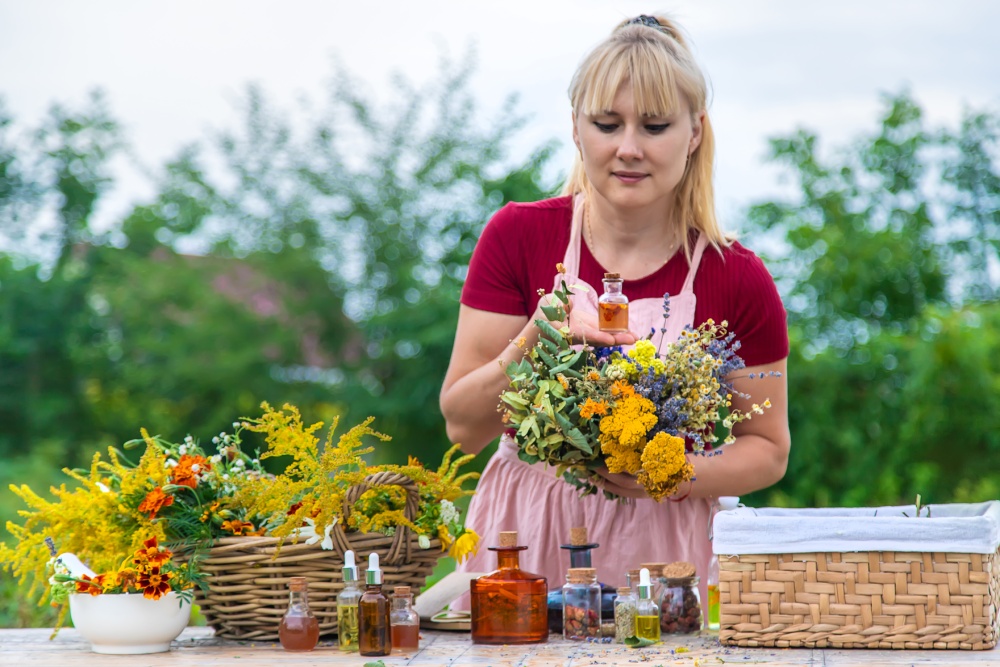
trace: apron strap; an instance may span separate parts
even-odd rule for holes
[[[704,233],[700,232],[691,261],[689,271],[687,275],[681,291],[682,294],[693,292],[693,283],[703,255],[707,245],[707,239]]]

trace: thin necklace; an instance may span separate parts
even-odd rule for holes
[[[596,247],[593,240],[592,231],[592,226],[589,211],[590,207],[589,203],[584,203],[583,224],[587,244],[591,252],[592,256],[596,259]],[[673,240],[667,248],[666,258],[646,274],[647,275],[654,273],[664,266],[672,258],[675,253],[675,244]]]

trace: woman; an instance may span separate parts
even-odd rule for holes
[[[662,295],[672,295],[665,340],[675,340],[684,326],[727,319],[748,368],[735,381],[735,387],[755,399],[734,398],[734,406],[743,410],[769,397],[772,409],[734,427],[735,441],[717,457],[691,456],[697,480],[683,486],[674,502],[654,502],[626,475],[606,475],[608,488],[636,500],[625,503],[608,501],[600,494],[579,498],[576,490],[542,465],[529,466],[516,458],[516,446],[507,434],[482,475],[466,521],[488,544],[496,544],[498,530],[517,530],[529,549],[521,555],[522,568],[548,577],[550,588],[561,585],[568,560],[559,550],[573,526],[588,526],[592,540],[601,544],[592,557],[601,582],[621,586],[627,569],[642,562],[687,560],[704,573],[711,553],[707,532],[712,499],[722,495],[741,495],[767,487],[784,476],[790,444],[785,375],[788,346],[785,312],[771,277],[757,256],[721,233],[715,217],[712,185],[713,135],[706,108],[706,81],[675,24],[665,18],[644,16],[624,22],[584,59],[571,84],[573,139],[580,152],[562,197],[533,203],[506,205],[486,226],[473,255],[462,298],[452,358],[442,387],[441,406],[450,439],[475,453],[505,430],[497,408],[499,394],[509,387],[504,368],[538,340],[539,288],[552,291],[556,262],[565,264],[568,284],[587,283],[592,289],[574,295],[568,323],[575,339],[598,345],[632,345],[640,334],[662,327]],[[596,289],[605,271],[621,273],[630,303],[630,334],[609,334],[597,330]],[[469,572],[495,569],[493,553],[482,550],[462,567]],[[749,372],[765,378],[749,380]]]

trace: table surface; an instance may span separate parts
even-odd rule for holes
[[[909,665],[1000,665],[1000,650],[975,651],[929,650],[748,649],[719,646],[716,635],[705,633],[700,636],[668,637],[659,645],[636,649],[613,644],[570,642],[554,636],[546,644],[513,646],[485,646],[472,644],[467,633],[421,631],[421,649],[413,655],[370,658],[340,652],[332,642],[322,642],[314,651],[303,653],[286,652],[275,642],[236,642],[216,639],[209,628],[188,627],[167,653],[133,656],[98,655],[90,652],[88,643],[73,629],[63,629],[51,642],[49,629],[0,629],[0,665],[23,667],[53,666],[188,665],[202,667],[279,665],[293,667],[312,665],[362,667],[366,662],[382,660],[386,667],[399,665],[465,667],[603,667],[619,665],[633,667],[637,665],[699,667],[760,664],[782,666],[870,667]]]

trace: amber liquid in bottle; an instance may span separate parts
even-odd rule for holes
[[[390,654],[392,646],[389,621],[390,605],[388,598],[383,594],[381,585],[367,584],[365,592],[359,600],[358,609],[358,624],[359,630],[358,639],[359,653],[363,656],[385,656]]]
[[[419,625],[400,624],[391,626],[391,634],[392,652],[404,654],[416,652],[419,647]]]
[[[289,607],[279,626],[279,640],[284,649],[290,651],[309,651],[316,647],[319,636],[319,626],[318,622],[309,609],[308,604],[306,579],[302,577],[292,577],[289,583],[290,594]]]
[[[606,273],[603,280],[604,292],[598,299],[598,326],[600,331],[615,333],[624,333],[629,331],[628,312],[628,299],[622,292],[623,281],[618,273]]]
[[[489,548],[498,554],[498,570],[470,582],[472,642],[483,644],[520,644],[546,642],[548,637],[547,612],[547,582],[544,577],[520,570],[518,552],[528,548],[524,546],[516,546],[516,533],[500,533],[501,546]]]

